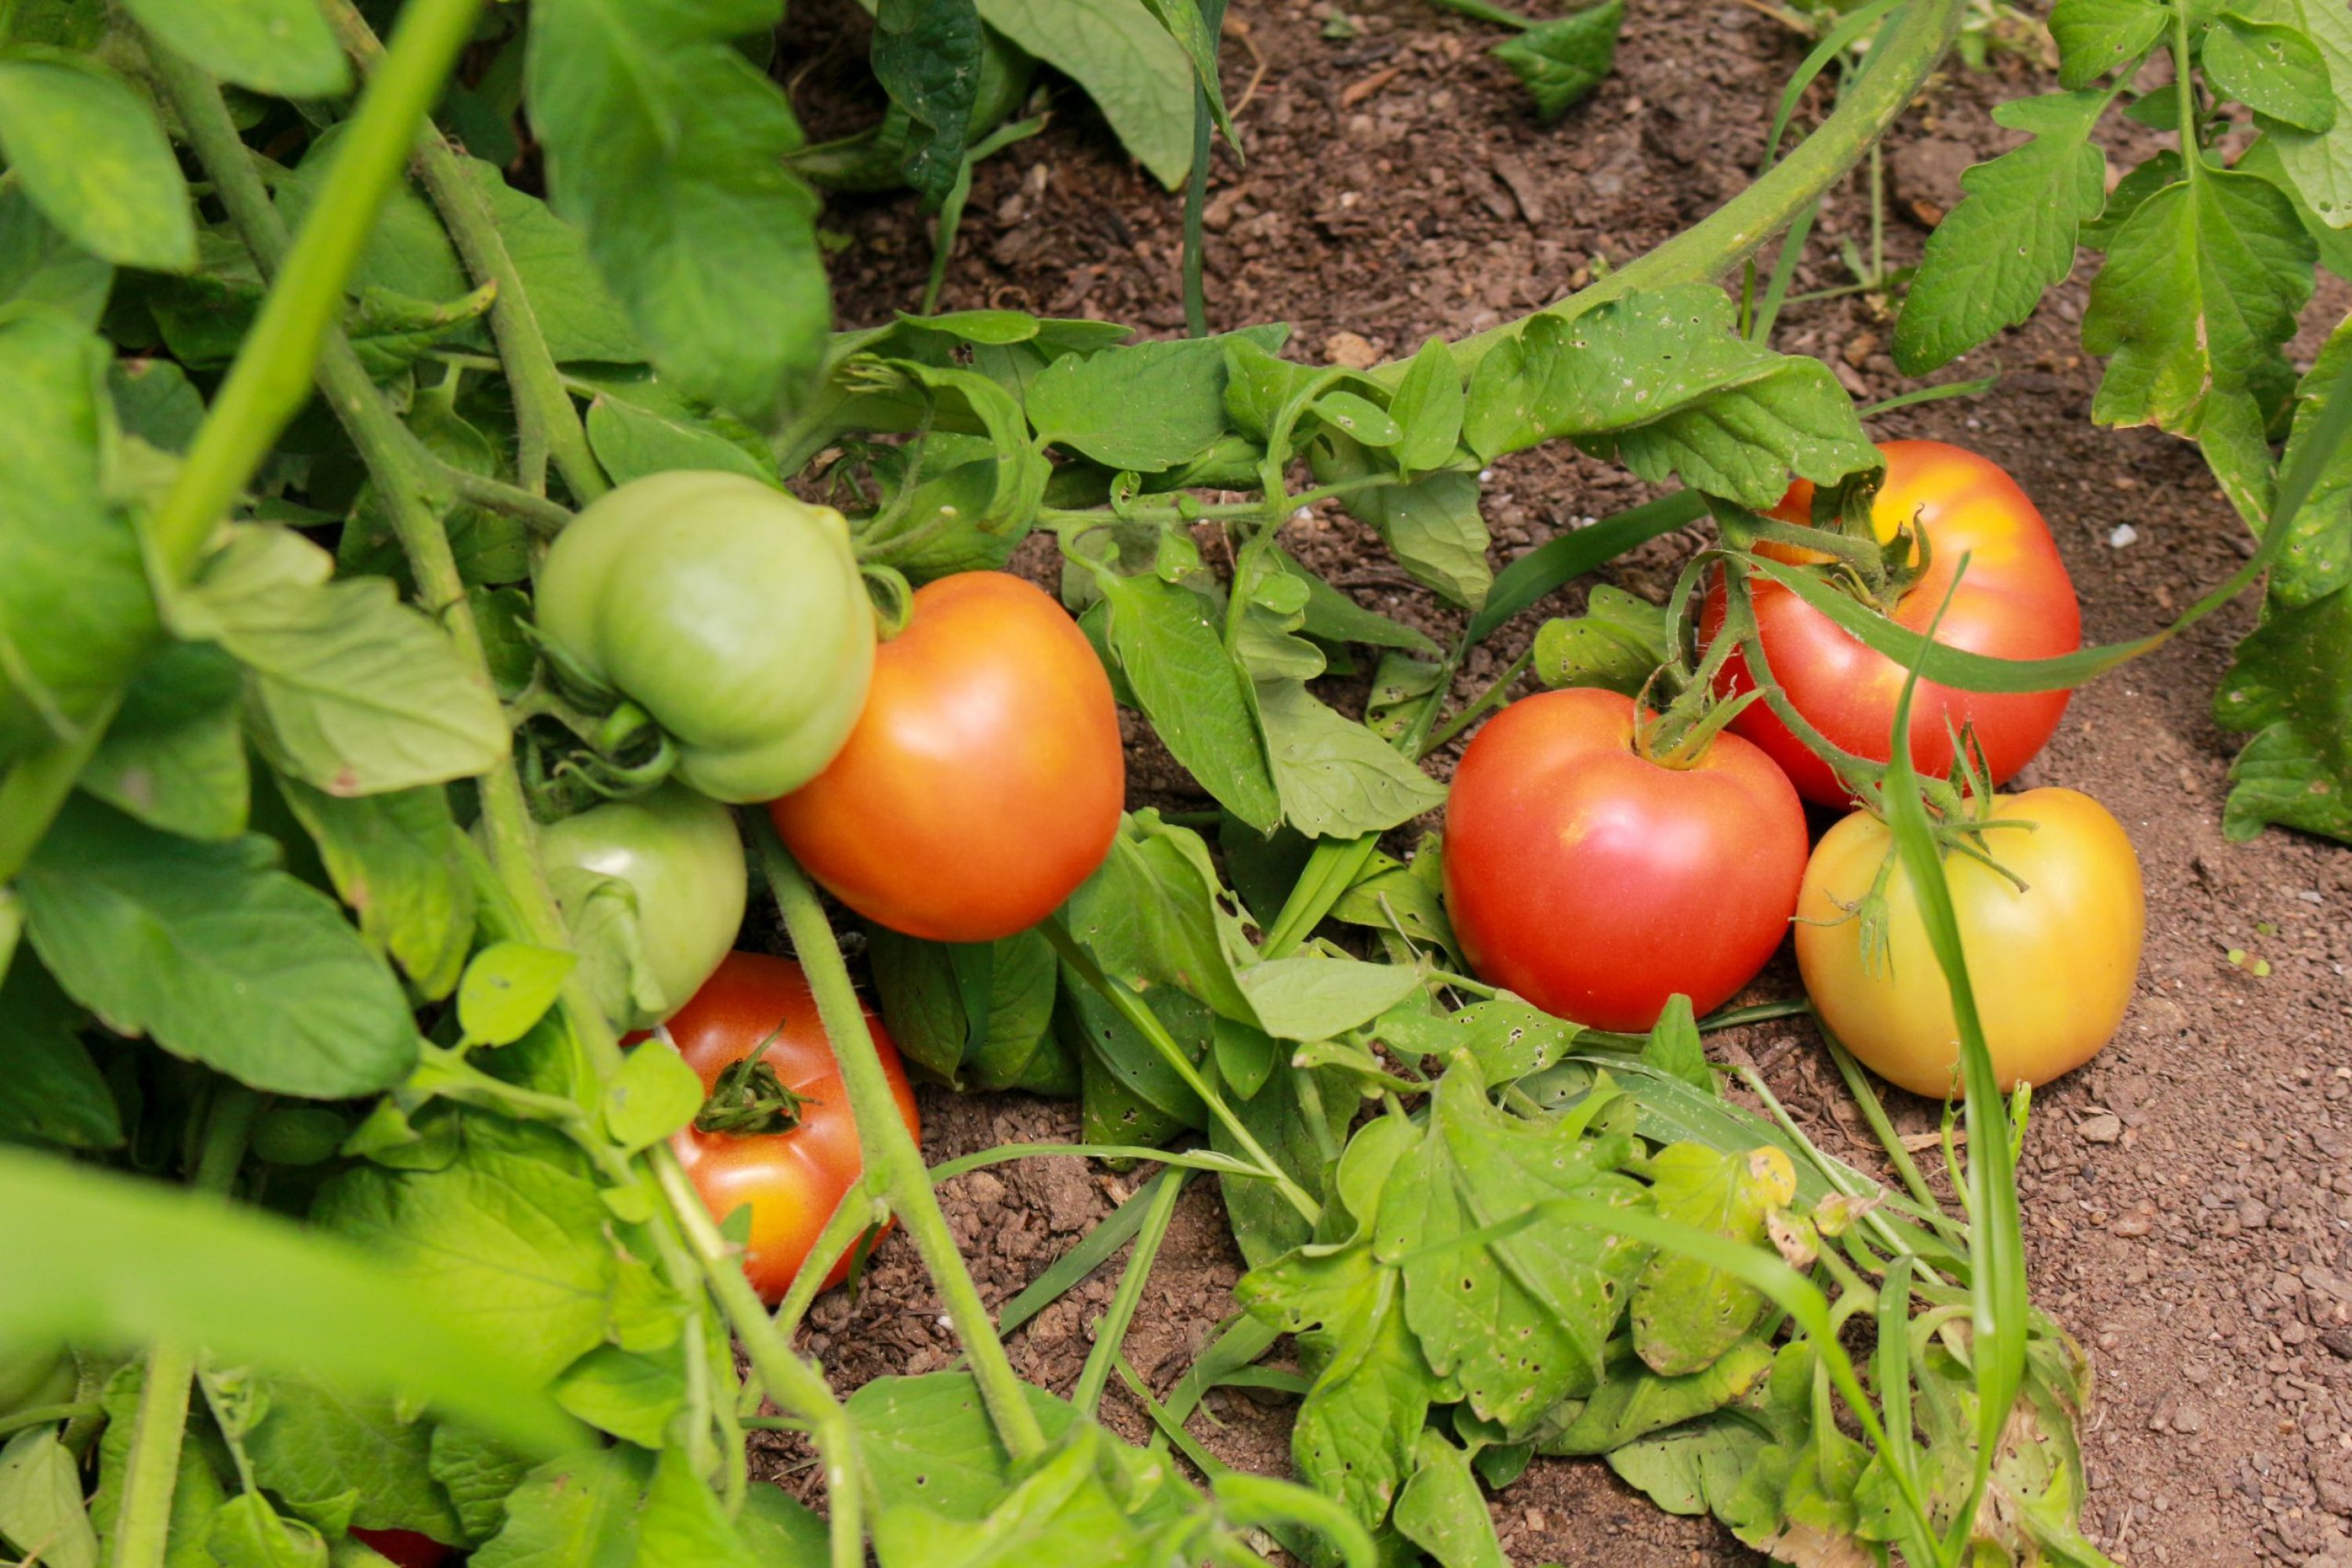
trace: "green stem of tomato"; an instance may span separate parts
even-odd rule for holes
[[[1074,509],[1040,507],[1035,514],[1040,522],[1050,527],[1087,527],[1132,521],[1172,525],[1195,521],[1266,521],[1272,516],[1272,504],[1264,498],[1254,501],[1196,504],[1181,508],[1173,502],[1163,505],[1132,502],[1122,510],[1107,507]],[[1398,474],[1382,472],[1354,476],[1285,497],[1284,510],[1288,510],[1366,489],[1396,486],[1406,481]]]
[[[866,1169],[879,1179],[892,1207],[938,1288],[944,1306],[961,1341],[992,1423],[1016,1464],[1037,1456],[1046,1445],[1043,1431],[945,1219],[919,1146],[902,1119],[839,947],[814,889],[778,837],[764,810],[746,813],[756,848],[812,991],[847,1088]],[[759,1320],[764,1336],[774,1332],[763,1311]]]
[[[835,1208],[771,1319],[774,1332],[788,1345],[834,1268],[856,1247],[860,1239],[874,1227],[874,1194],[863,1181],[845,1193]],[[743,1384],[738,1408],[747,1415],[756,1411],[762,1391],[757,1367]]]
[[[419,177],[474,280],[497,286],[489,321],[505,375],[512,391],[518,434],[517,467],[527,492],[543,491],[546,459],[551,455],[568,489],[584,505],[610,488],[589,448],[583,427],[541,326],[527,289],[478,184],[467,174],[463,161],[438,130],[427,123],[418,136],[416,166]],[[364,18],[348,0],[328,0],[327,13],[347,53],[371,80],[385,63],[385,50]]]
[[[1535,315],[1571,319],[1602,303],[1677,284],[1713,280],[1751,256],[1852,168],[1907,107],[1958,33],[1969,0],[1914,0],[1881,31],[1864,67],[1841,94],[1837,107],[1815,132],[1767,173],[1698,224],[1591,285],[1529,316],[1454,342],[1454,355],[1465,371],[1495,345],[1523,331]],[[1401,383],[1408,363],[1399,359],[1372,373],[1387,385]]]
[[[125,1469],[121,1507],[113,1526],[112,1568],[162,1568],[167,1545],[195,1358],[194,1346],[168,1340],[150,1350]],[[226,1083],[215,1094],[207,1116],[193,1183],[198,1192],[216,1195],[226,1194],[241,1163],[259,1105],[258,1097],[240,1086]]]
[[[1129,986],[1105,973],[1087,951],[1077,942],[1056,914],[1038,926],[1067,965],[1090,987],[1112,1005],[1214,1114],[1258,1171],[1311,1226],[1320,1221],[1321,1207],[1270,1155],[1198,1070],[1197,1067],[1140,996]]]

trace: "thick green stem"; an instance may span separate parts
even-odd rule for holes
[[[857,1128],[861,1154],[868,1175],[878,1177],[891,1206],[931,1276],[961,1340],[997,1435],[1016,1462],[1033,1458],[1045,1448],[1045,1437],[945,1220],[918,1143],[901,1119],[847,969],[818,898],[762,812],[750,814],[754,842],[842,1069]],[[773,1331],[762,1313],[761,1328]]]
[[[1837,108],[1813,134],[1756,182],[1696,226],[1591,285],[1536,313],[1566,319],[1636,292],[1718,278],[1756,252],[1856,163],[1911,102],[1958,33],[1969,0],[1914,0],[1884,28],[1870,52],[1868,63],[1842,95]],[[1532,315],[1454,342],[1454,356],[1465,370],[1497,343],[1522,331]],[[1402,380],[1407,362],[1396,360],[1373,373],[1391,385]]]
[[[513,394],[523,488],[535,493],[543,488],[545,458],[551,455],[568,489],[584,505],[610,488],[588,447],[583,430],[518,268],[477,184],[446,138],[428,123],[418,139],[417,174],[474,280],[497,285],[489,319],[503,370]],[[346,0],[328,0],[328,14],[346,51],[371,79],[384,64],[385,51],[361,13]]]
[[[195,1346],[166,1341],[150,1351],[123,1477],[121,1508],[114,1522],[112,1568],[161,1568],[164,1561],[196,1355]],[[240,1086],[225,1085],[212,1101],[193,1184],[203,1194],[226,1194],[241,1163],[259,1106],[258,1098]]]

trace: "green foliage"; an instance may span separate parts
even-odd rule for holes
[[[1623,0],[1606,0],[1601,4],[1529,26],[1524,33],[1493,46],[1492,52],[1507,63],[1531,94],[1541,118],[1554,121],[1589,95],[1612,68],[1616,45],[1624,16]]]

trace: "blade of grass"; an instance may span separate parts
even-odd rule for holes
[[[1950,383],[1919,388],[1856,409],[1858,416],[1866,419],[1911,405],[1953,398],[1976,396],[1990,390],[1999,384],[2001,377],[1998,374],[1969,381]]]
[[[1820,73],[1858,37],[1900,4],[1902,0],[1874,0],[1848,15],[1809,52],[1784,89],[1759,165],[1759,177],[1777,159],[1780,144],[1800,100]]]
[[[1095,1341],[1072,1396],[1073,1403],[1083,1417],[1093,1419],[1149,1277],[1173,1215],[1176,1203],[1190,1173],[1171,1169],[1155,1178],[1133,1252],[1105,1319],[1097,1325]]]
[[[1559,535],[1510,563],[1496,576],[1484,606],[1472,618],[1464,635],[1465,646],[1475,646],[1510,619],[1566,584],[1643,542],[1706,517],[1706,503],[1697,492],[1685,489],[1612,514],[1585,527]]]
[[[1147,1182],[999,1310],[999,1333],[1009,1335],[1112,1258],[1145,1223],[1150,1204],[1171,1176],[1164,1169]]]
[[[1097,1159],[1146,1161],[1188,1169],[1268,1180],[1266,1173],[1233,1157],[1203,1150],[1176,1151],[1152,1147],[1112,1144],[1031,1142],[1002,1145],[946,1161],[929,1168],[934,1185],[991,1165],[1029,1157],[1072,1155]]]

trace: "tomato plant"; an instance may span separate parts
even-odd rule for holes
[[[1053,912],[1101,862],[1116,832],[1124,795],[1124,754],[1110,687],[1100,662],[1069,616],[1033,584],[1002,573],[978,572],[945,576],[916,591],[908,625],[882,646],[864,712],[839,755],[816,780],[772,804],[773,821],[787,846],[821,884],[861,914],[908,935],[956,943],[992,941],[1023,931]]]
[[[590,505],[559,537],[538,577],[539,634],[565,671],[637,703],[677,746],[677,776],[700,792],[724,801],[760,801],[797,787],[826,766],[857,719],[874,656],[872,616],[842,517],[737,473],[670,472],[632,480]]]
[[[790,1124],[784,1131],[743,1132],[707,1130],[701,1121],[675,1138],[678,1159],[714,1217],[723,1218],[740,1206],[751,1209],[744,1271],[762,1298],[773,1303],[790,1288],[836,1205],[860,1178],[863,1166],[848,1092],[808,981],[797,964],[767,955],[740,952],[729,954],[698,993],[667,1023],[667,1033],[708,1092],[718,1089],[726,1069],[749,1060],[770,1068],[786,1100],[774,1117]],[[871,1010],[866,1020],[900,1117],[910,1132],[920,1132],[917,1107],[895,1047]],[[827,1289],[846,1277],[851,1259],[845,1256],[825,1276]]]
[[[1969,853],[1949,852],[1944,859],[1963,947],[1984,983],[1977,992],[1987,1041],[2000,1084],[2044,1084],[2088,1061],[2115,1034],[2133,994],[2144,929],[2145,907],[2140,866],[2129,838],[2112,815],[2086,795],[2053,786],[1994,798],[1983,807],[1990,824],[1966,839],[1994,865]],[[1805,984],[1825,1023],[1858,1058],[1883,1077],[1916,1093],[1939,1098],[1956,1093],[1958,1031],[1904,866],[1887,863],[1893,842],[1883,822],[1858,810],[1825,834],[1805,869],[1794,945]],[[1868,902],[1883,869],[1883,904]]]
[[[1638,713],[1633,700],[1614,692],[1581,688],[1523,698],[1489,721],[1465,752],[1445,812],[1444,875],[1447,910],[1474,971],[1556,1015],[1601,1028],[1647,1031],[1674,994],[1685,994],[1698,1011],[1713,1010],[1754,977],[1784,935],[1806,859],[1803,810],[1786,779],[1762,752],[1736,736],[1717,734],[1695,759],[1666,762],[1645,755],[1637,742]]]
[[[724,807],[674,783],[636,799],[610,802],[543,827],[540,850],[556,896],[579,925],[610,879],[625,884],[633,902],[639,956],[653,988],[653,1014],[666,1016],[698,991],[733,946],[743,921],[748,880],[741,844],[732,818]]]
[[[2070,654],[2080,646],[2080,612],[2068,574],[2041,514],[2011,478],[1989,460],[1958,447],[1928,440],[1884,444],[1886,475],[1871,509],[1877,541],[1890,545],[1905,527],[1917,531],[1912,558],[1925,566],[1889,613],[1903,626],[1924,633],[1935,620],[1937,641],[1954,647],[2015,660]],[[1771,676],[1797,712],[1832,743],[1858,755],[1884,762],[1904,667],[1861,643],[1779,584],[1759,581],[1751,585],[1753,611]],[[2068,702],[2067,690],[2004,693],[1968,691],[1924,682],[1915,707],[1910,730],[1913,765],[1924,773],[1941,774],[1952,766],[1952,734],[1964,728],[1973,734],[1995,782],[2005,782],[2036,754],[2053,733]],[[1822,805],[1843,805],[1851,797],[1828,764],[1760,701],[1741,711],[1732,724],[1772,757],[1808,799]],[[1769,515],[1791,522],[1811,522],[1815,487],[1799,479]],[[1734,652],[1718,679],[1727,696],[1751,690],[1755,681],[1743,652]],[[1723,625],[1725,590],[1719,583],[1709,594],[1702,630],[1711,639]],[[1767,541],[1759,552],[1795,562],[1810,552]]]

